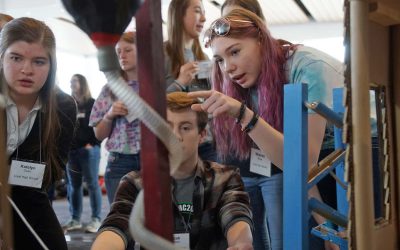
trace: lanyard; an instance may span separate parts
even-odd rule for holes
[[[41,112],[40,110],[38,111],[39,117],[39,162],[42,162],[42,151],[41,138],[42,140],[41,133],[42,135],[41,126]],[[18,149],[20,145],[18,145],[16,149],[16,155],[15,159],[18,160]],[[17,127],[18,133],[18,138],[19,136],[19,126],[16,126],[15,121],[13,121],[15,126]],[[28,128],[27,135],[25,138],[25,141],[31,131],[29,130]],[[33,125],[31,130],[34,128],[34,125]]]
[[[185,221],[185,219],[181,212],[179,210],[180,209],[178,209],[180,217],[183,224],[185,228],[185,232],[188,233],[190,233],[191,227],[191,225],[190,221],[192,213],[189,213],[189,215],[187,221]]]

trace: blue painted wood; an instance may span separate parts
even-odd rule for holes
[[[308,130],[307,109],[304,104],[307,99],[307,84],[286,84],[284,88],[284,152],[283,209],[283,247],[285,250],[302,249],[308,249],[308,214],[307,209],[308,205],[307,192],[308,160]]]
[[[310,198],[308,201],[310,211],[313,211],[321,215],[331,222],[332,222],[337,225],[339,225],[343,227],[347,227],[348,222],[347,215],[344,215],[340,213],[336,210],[321,201],[320,201],[315,198]]]
[[[348,244],[347,240],[344,239],[338,236],[337,235],[337,231],[334,230],[328,227],[324,226],[324,224],[317,226],[317,228],[313,228],[311,233],[323,239],[324,240],[330,241],[334,243],[340,247],[340,250],[346,250],[348,249],[347,244]]]
[[[337,209],[340,214],[348,215],[348,211],[347,192],[343,187],[336,183],[337,193]],[[340,114],[344,114],[343,97],[343,88],[335,88],[333,91],[333,108],[335,112]],[[342,131],[344,130],[335,127],[334,129],[335,145],[335,149],[344,149],[345,147],[342,140]],[[344,174],[345,170],[344,161],[336,166],[336,174],[343,183],[347,183],[344,181]],[[341,227],[340,231],[344,230]]]

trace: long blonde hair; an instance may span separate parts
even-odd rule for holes
[[[176,78],[178,77],[181,66],[185,64],[184,51],[184,43],[183,39],[185,30],[182,27],[184,17],[189,6],[191,0],[172,0],[169,6],[168,13],[168,20],[167,24],[168,36],[168,40],[166,43],[166,51],[170,59],[171,63],[171,69],[172,75]],[[197,61],[198,60],[205,60],[208,58],[202,50],[200,43],[199,38],[195,39],[192,46],[192,51]]]

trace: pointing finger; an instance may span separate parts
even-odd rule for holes
[[[189,92],[188,95],[189,97],[194,98],[208,98],[212,95],[212,91],[196,91],[192,92]]]
[[[199,112],[204,111],[201,106],[201,104],[193,104],[192,106],[191,104],[191,109],[197,112]]]

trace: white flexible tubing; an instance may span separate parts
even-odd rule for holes
[[[141,247],[151,250],[183,250],[183,249],[175,245],[169,241],[154,233],[146,229],[144,225],[144,197],[143,190],[141,190],[138,195],[131,213],[129,221],[129,228],[132,235],[135,240],[140,243]]]
[[[181,155],[182,146],[180,142],[173,133],[170,127],[162,117],[150,106],[127,85],[125,81],[120,75],[119,71],[105,71],[104,73],[108,82],[107,84],[115,96],[126,105],[130,113],[131,112],[149,128],[163,143],[169,152],[169,159],[170,169],[173,170],[181,163],[182,156]]]
[[[173,133],[170,127],[162,117],[150,106],[127,85],[125,81],[120,75],[120,71],[103,71],[108,81],[107,85],[116,97],[126,105],[131,116],[132,114],[144,123],[163,143],[169,152],[169,162],[172,175],[174,170],[181,163],[182,157],[181,153],[182,147],[181,143]],[[143,191],[140,191],[134,205],[129,221],[129,225],[130,231],[134,239],[147,249],[156,250],[183,250],[165,239],[146,229],[144,225],[143,198]]]
[[[5,98],[1,93],[0,96],[0,107],[5,108],[6,107],[6,103]]]

